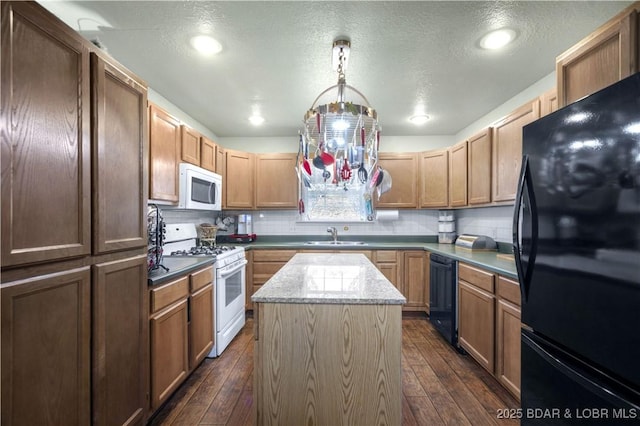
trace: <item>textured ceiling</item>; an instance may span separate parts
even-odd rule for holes
[[[384,134],[398,136],[411,135],[452,135],[554,70],[556,57],[625,7],[631,2],[539,1],[482,2],[414,1],[403,2],[245,1],[87,1],[83,2],[41,2],[89,39],[98,38],[112,56],[147,81],[151,87],[221,137],[292,136],[301,128],[303,116],[319,93],[337,82],[337,75],[331,66],[331,49],[333,40],[345,37],[351,41],[352,48],[346,76],[347,83],[362,92],[378,112]],[[505,26],[518,32],[517,40],[502,51],[484,51],[477,47],[479,38],[490,30]],[[200,32],[209,33],[222,43],[224,50],[214,58],[203,58],[189,46],[189,37]],[[419,104],[433,118],[424,125],[416,126],[407,121]],[[254,127],[246,120],[256,108],[267,120],[261,127]]]

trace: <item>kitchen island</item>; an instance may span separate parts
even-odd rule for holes
[[[251,297],[256,304],[254,337],[255,341],[254,400],[257,425],[311,424],[320,425],[370,425],[374,424],[401,425],[401,306],[406,300],[363,254],[297,254]]]

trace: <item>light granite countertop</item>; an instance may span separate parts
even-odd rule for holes
[[[265,303],[299,303],[322,304],[405,304],[407,300],[376,267],[363,254],[337,253],[327,254],[317,253],[315,254],[297,254],[255,293],[251,298],[252,302]]]

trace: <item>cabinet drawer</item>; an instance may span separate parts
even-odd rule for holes
[[[497,292],[500,298],[502,298],[518,306],[522,305],[521,304],[521,295],[519,283],[505,277],[498,276],[498,281],[497,286],[498,290]]]
[[[189,293],[189,277],[183,277],[177,280],[158,288],[151,289],[151,313],[154,313],[181,299],[187,297]]]
[[[213,267],[208,267],[206,268],[191,274],[190,279],[190,290],[192,293],[207,285],[208,284],[212,283],[213,279]]]
[[[258,250],[253,252],[253,262],[287,262],[297,253],[296,250]]]
[[[462,263],[459,263],[459,279],[463,280],[489,292],[494,294],[494,276],[493,274],[470,266]]]
[[[375,253],[375,262],[378,263],[396,263],[397,261],[397,251],[393,250],[385,250],[381,251],[377,251],[373,253]]]

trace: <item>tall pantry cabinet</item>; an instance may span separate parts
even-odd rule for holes
[[[146,419],[148,391],[148,354],[146,266],[146,220],[147,174],[146,85],[34,2],[2,2],[1,7],[1,162],[1,346],[1,423],[16,425],[49,424],[79,425],[90,424],[143,424]]]

